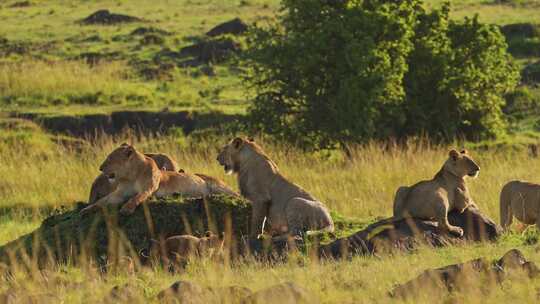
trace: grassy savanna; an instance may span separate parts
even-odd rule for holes
[[[52,116],[111,112],[120,109],[185,109],[195,111],[217,110],[226,113],[244,113],[247,105],[244,86],[235,62],[227,62],[192,68],[172,67],[165,78],[147,79],[141,68],[160,68],[152,59],[165,48],[176,51],[204,38],[204,33],[218,23],[237,17],[250,22],[278,13],[279,0],[205,1],[200,0],[60,1],[34,0],[28,7],[12,8],[16,0],[0,2],[0,246],[37,228],[53,209],[62,206],[72,207],[75,201],[85,201],[100,164],[108,153],[121,142],[128,141],[144,152],[164,152],[175,158],[186,171],[205,173],[222,179],[236,188],[236,178],[225,174],[216,161],[216,151],[230,137],[201,139],[172,134],[137,139],[128,136],[104,137],[90,144],[65,136],[49,134],[33,122],[8,117],[10,111],[39,113]],[[128,284],[131,298],[115,299],[120,302],[157,302],[157,293],[179,279],[191,281],[207,286],[242,285],[256,291],[279,282],[294,281],[319,297],[323,303],[381,303],[396,302],[385,295],[395,284],[409,280],[427,268],[456,263],[483,256],[493,260],[512,248],[519,248],[532,261],[540,263],[536,229],[509,233],[493,244],[471,244],[441,249],[423,248],[411,254],[375,257],[356,257],[349,261],[319,262],[305,258],[275,265],[249,263],[232,266],[205,260],[193,262],[183,273],[171,274],[159,267],[103,273],[92,265],[58,265],[40,272],[19,271],[0,277],[0,303],[11,301],[18,303],[101,303],[113,287]],[[430,178],[438,171],[452,146],[468,148],[481,168],[480,177],[468,182],[473,198],[481,210],[498,222],[498,197],[502,185],[513,178],[540,182],[540,158],[531,157],[525,147],[516,143],[536,144],[538,140],[538,113],[534,111],[512,121],[513,132],[495,142],[465,143],[443,146],[428,144],[428,140],[411,143],[408,149],[387,149],[385,144],[373,143],[352,148],[350,158],[338,151],[308,153],[293,147],[258,139],[285,175],[305,188],[339,214],[367,223],[391,215],[393,197],[397,187]],[[490,1],[464,0],[452,2],[452,18],[459,18],[479,14],[480,21],[502,25],[517,23],[539,23],[540,1]],[[518,279],[493,287],[472,286],[472,291],[436,299],[427,292],[419,302],[453,302],[460,303],[510,302],[529,303],[538,302],[540,280],[526,281]],[[75,23],[98,9],[140,17],[144,22],[105,26],[83,26]],[[142,44],[143,36],[129,35],[139,27],[152,27],[167,31],[159,44]],[[522,67],[538,59],[538,55],[517,56]],[[104,57],[99,62],[90,64],[85,60],[89,53]],[[538,45],[540,37],[531,37],[525,45]],[[529,89],[534,100],[540,100],[538,88]],[[207,76],[203,70],[210,65],[216,76]],[[426,1],[430,7],[439,7],[443,1]]]
[[[83,270],[77,267],[60,266],[41,275],[21,273],[3,280],[3,291],[9,290],[22,300],[26,296],[36,296],[54,302],[61,300],[100,302],[113,286],[128,283],[133,289],[133,296],[141,301],[153,300],[156,294],[175,280],[182,279],[213,286],[241,285],[257,290],[278,282],[293,281],[307,288],[327,303],[390,302],[384,295],[394,284],[408,280],[426,268],[442,266],[481,256],[497,258],[510,248],[520,248],[533,261],[540,262],[540,255],[536,244],[525,245],[526,234],[510,233],[495,244],[470,245],[441,249],[422,248],[416,253],[376,258],[355,258],[350,261],[326,262],[306,261],[300,264],[293,261],[284,265],[247,264],[227,266],[211,261],[200,261],[189,266],[185,273],[172,275],[161,269],[144,269],[134,272],[99,274],[89,266]],[[339,152],[307,154],[290,147],[277,146],[270,143],[262,143],[285,175],[298,182],[328,205],[333,211],[368,222],[378,217],[390,216],[394,191],[398,186],[411,184],[419,180],[430,178],[435,174],[447,156],[448,148],[423,144],[413,145],[407,150],[390,150],[383,153],[380,145],[372,144],[354,149],[352,159],[347,159]],[[82,152],[74,152],[52,144],[44,145],[36,142],[32,153],[19,142],[9,144],[9,149],[3,150],[0,172],[3,177],[0,189],[1,204],[4,211],[0,236],[0,243],[4,243],[36,228],[47,212],[23,212],[21,207],[38,207],[66,205],[78,200],[86,200],[91,182],[97,173],[96,168],[105,156],[119,141],[107,140]],[[473,197],[481,209],[498,222],[498,196],[501,186],[509,180],[517,178],[538,181],[540,176],[534,169],[540,165],[538,158],[531,158],[525,150],[486,151],[472,150],[472,154],[482,168],[480,176],[469,183]],[[225,175],[215,160],[216,149],[221,143],[216,141],[197,143],[182,138],[167,137],[160,139],[144,139],[134,143],[143,151],[163,151],[176,158],[186,171],[203,172],[223,179],[236,187],[235,178]],[[484,301],[486,297],[498,302],[516,298],[524,302],[533,301],[540,284],[538,280],[525,284],[519,280],[507,282],[502,287],[493,287],[493,293],[479,295],[474,292],[454,295],[459,299],[474,303]],[[427,294],[424,301],[433,301]]]

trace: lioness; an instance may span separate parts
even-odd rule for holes
[[[503,229],[507,229],[512,224],[513,216],[523,223],[529,225],[536,224],[540,230],[540,185],[538,184],[515,180],[505,184],[500,193],[500,221]]]
[[[113,179],[116,184],[116,188],[112,192],[101,198],[95,203],[81,210],[82,215],[98,207],[110,204],[119,204],[129,201],[121,207],[120,213],[129,214],[133,212],[138,205],[154,194],[158,197],[162,197],[174,194],[180,194],[192,197],[203,197],[211,194],[235,192],[222,184],[215,184],[211,179],[206,180],[196,175],[184,172],[163,171],[158,169],[157,165],[153,159],[137,151],[134,147],[127,144],[123,144],[108,155],[100,169],[107,178]]]
[[[393,209],[394,219],[401,219],[407,217],[413,217],[427,219],[436,219],[441,229],[454,233],[462,237],[463,233],[462,228],[450,225],[447,216],[448,212],[452,210],[458,210],[461,212],[469,205],[474,204],[470,196],[464,180],[465,176],[475,177],[478,175],[480,168],[472,159],[465,150],[459,152],[455,150],[451,150],[448,158],[441,169],[432,180],[422,181],[410,187],[400,187],[396,192]]]
[[[133,146],[127,144],[123,144],[109,154],[99,169],[108,178],[115,181],[116,185],[114,191],[101,198],[91,205],[81,210],[82,215],[87,213],[98,207],[110,204],[121,204],[127,201],[121,208],[121,213],[128,214],[133,212],[137,206],[151,196],[159,187],[161,172],[153,159],[137,151]]]
[[[92,204],[101,198],[114,191],[117,185],[114,179],[109,179],[105,174],[101,173],[97,177],[92,184],[88,201],[88,204]],[[145,153],[144,155],[149,157],[153,159],[158,167],[162,170],[167,171],[178,171],[179,169],[177,164],[172,158],[165,154],[157,153]]]
[[[227,174],[237,173],[237,176],[241,194],[252,202],[252,215],[250,229],[250,236],[255,237],[260,233],[266,216],[273,233],[289,233],[293,235],[298,235],[309,230],[315,230],[324,229],[332,232],[334,228],[332,219],[325,205],[306,192],[299,186],[287,180],[279,171],[277,166],[254,141],[236,138],[225,145],[216,159],[224,168]]]

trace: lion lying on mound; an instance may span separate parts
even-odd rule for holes
[[[101,173],[94,181],[91,187],[90,196],[89,194],[88,204],[94,204],[96,201],[114,191],[117,185],[114,179],[109,179],[105,174]],[[172,158],[165,154],[157,153],[145,153],[144,155],[153,159],[158,167],[159,168],[164,171],[178,171],[179,169],[178,165]]]
[[[515,180],[507,183],[502,189],[500,195],[500,221],[503,229],[507,229],[512,224],[513,216],[523,223],[529,225],[535,224],[540,228],[540,185],[538,184]]]
[[[170,260],[177,261],[187,260],[194,257],[210,257],[215,254],[219,254],[223,249],[224,239],[219,237],[211,232],[207,231],[205,237],[200,238],[190,235],[181,235],[169,237],[162,243],[152,240],[154,248],[158,246],[162,256],[166,257]],[[159,251],[155,249],[151,251]]]
[[[160,197],[168,196],[174,194],[180,194],[191,197],[201,197],[220,193],[229,194],[234,192],[223,183],[205,176],[206,180],[196,175],[184,172],[162,171],[158,169],[158,167],[153,159],[137,151],[134,147],[127,144],[123,144],[109,154],[100,169],[107,178],[113,180],[116,185],[115,190],[101,198],[93,204],[81,210],[82,215],[98,207],[109,205],[121,204],[127,201],[121,208],[121,213],[126,214],[131,214],[136,208],[141,203],[153,195]]]
[[[264,229],[263,224],[266,217],[270,225],[271,232],[276,234],[289,233],[293,235],[299,235],[309,230],[317,230],[324,229],[332,232],[335,226],[328,210],[325,205],[309,194],[299,186],[289,181],[280,173],[276,164],[265,154],[261,148],[252,141],[239,138],[235,138],[222,149],[217,158],[218,162],[222,165],[227,173],[237,172],[240,190],[241,194],[252,202],[252,216],[250,228],[250,236],[255,237]]]
[[[464,180],[465,176],[475,177],[478,175],[480,168],[472,159],[465,150],[459,152],[455,150],[451,150],[448,158],[441,169],[432,180],[422,181],[410,187],[400,187],[396,192],[393,209],[394,219],[402,219],[408,217],[413,217],[423,219],[436,219],[440,229],[462,236],[463,232],[462,228],[449,224],[447,216],[448,212],[452,210],[459,210],[461,213],[469,204],[474,204],[470,196]]]

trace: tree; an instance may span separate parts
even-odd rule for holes
[[[422,8],[420,0],[331,0],[284,0],[278,21],[266,27],[258,26],[252,29],[245,58],[249,73],[246,78],[254,94],[248,112],[252,127],[304,147],[318,149],[393,137],[404,137],[425,132],[437,139],[447,140],[461,135],[480,138],[499,134],[505,125],[501,110],[503,100],[501,95],[515,86],[518,76],[506,51],[505,39],[495,27],[480,24],[475,17],[460,23],[449,21],[449,5],[428,13]]]

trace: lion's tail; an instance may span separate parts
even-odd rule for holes
[[[501,191],[500,196],[500,222],[503,229],[505,229],[511,225],[512,223],[513,216],[511,208],[512,193],[512,189],[517,182],[518,181],[511,181],[504,185]]]
[[[203,174],[196,173],[195,175],[199,177],[205,181],[208,189],[209,194],[227,194],[227,195],[239,197],[240,195],[224,183],[221,181],[213,177]]]

